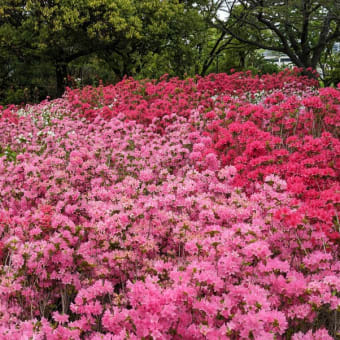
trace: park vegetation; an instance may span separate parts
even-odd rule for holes
[[[332,53],[333,44],[340,40],[339,15],[340,1],[306,0],[283,1],[279,0],[254,1],[206,0],[195,1],[161,0],[27,0],[2,0],[0,6],[0,104],[37,102],[49,96],[53,98],[62,96],[67,86],[78,87],[89,85],[98,85],[100,80],[107,84],[116,83],[125,77],[159,79],[164,73],[182,78],[198,74],[203,76],[212,72],[228,72],[231,68],[239,71],[250,69],[256,74],[279,72],[277,65],[265,61],[261,56],[261,51],[270,50],[287,55],[295,66],[302,68],[304,74],[314,77],[312,70],[318,69],[321,74],[321,80],[324,85],[335,85],[340,81],[339,56]]]

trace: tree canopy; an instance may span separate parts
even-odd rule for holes
[[[175,42],[186,36],[193,25],[188,25],[187,15],[192,18],[193,12],[186,11],[186,6],[176,1],[132,0],[49,0],[43,1],[37,0],[21,1],[3,0],[0,6],[0,51],[3,58],[9,55],[14,56],[17,61],[29,65],[32,60],[42,63],[48,63],[54,67],[55,71],[57,95],[61,95],[65,88],[68,64],[81,57],[96,54],[109,63],[118,78],[131,74],[138,66],[138,62],[143,67],[143,59],[151,53],[159,53],[169,45],[173,47]],[[12,60],[6,73],[9,77],[15,68]]]
[[[340,38],[340,0],[221,0],[215,1],[211,0],[206,2],[203,6],[206,14],[213,26],[243,43],[251,45],[257,48],[275,51],[287,54],[296,66],[304,68],[316,68],[325,50]],[[221,12],[227,12],[226,16],[221,19]]]

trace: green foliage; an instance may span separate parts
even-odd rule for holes
[[[336,86],[339,82],[340,84],[340,53],[339,53],[327,59],[327,63],[325,67],[326,68],[325,72],[325,76],[323,80],[324,81],[326,86],[330,86],[331,85]]]
[[[23,1],[3,0],[0,5],[0,59],[1,63],[0,72],[3,80],[0,84],[0,97],[19,102],[24,93],[32,93],[34,88],[38,88],[40,93],[47,93],[53,96],[60,96],[68,84],[67,75],[73,70],[86,70],[104,77],[109,81],[118,80],[125,76],[157,76],[166,72],[178,75],[195,70],[192,61],[196,59],[195,45],[202,40],[201,35],[204,31],[203,22],[197,10],[175,0],[51,0],[47,1],[33,0]],[[55,77],[54,86],[50,83],[46,87],[46,79]]]

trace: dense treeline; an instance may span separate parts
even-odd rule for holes
[[[47,96],[55,97],[61,96],[67,86],[97,85],[101,79],[105,83],[114,83],[126,76],[141,78],[157,78],[166,73],[172,76],[184,77],[220,71],[250,69],[256,72],[274,72],[279,69],[275,64],[264,61],[258,50],[270,50],[288,55],[292,62],[306,73],[311,69],[322,71],[322,81],[327,85],[339,82],[339,55],[332,53],[334,43],[340,40],[339,18],[340,14],[340,1],[304,0],[283,2],[278,0],[252,1],[203,0],[199,1],[156,0],[0,0],[0,104],[40,101]]]

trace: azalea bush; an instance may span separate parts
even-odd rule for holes
[[[0,111],[0,333],[9,339],[207,339],[332,339],[339,333],[340,271],[339,253],[340,235],[339,209],[340,205],[340,147],[339,136],[340,90],[332,88],[319,89],[314,81],[298,75],[298,70],[257,77],[246,73],[220,74],[184,80],[163,78],[159,81],[126,79],[114,86],[68,90],[62,98],[23,108],[12,106]]]

